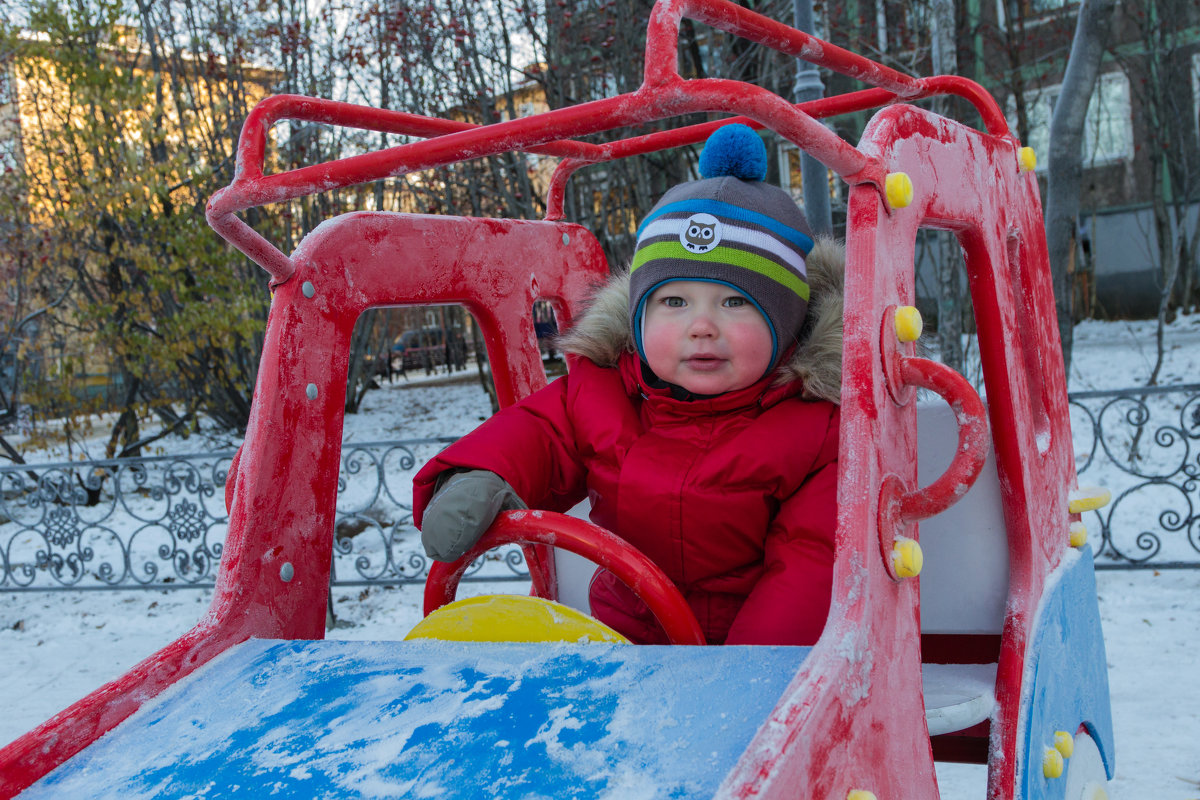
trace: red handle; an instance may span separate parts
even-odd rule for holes
[[[967,380],[956,371],[940,363],[921,358],[907,357],[902,359],[901,376],[905,384],[928,389],[938,394],[952,407],[958,424],[958,443],[952,462],[941,476],[922,490],[907,493],[900,500],[900,516],[905,521],[912,521],[933,516],[947,509],[965,494],[979,476],[987,457],[988,431],[984,405],[978,394]]]
[[[471,563],[489,550],[508,544],[537,544],[558,547],[586,558],[612,573],[635,593],[652,612],[673,644],[706,645],[700,626],[686,601],[672,582],[648,557],[614,534],[587,521],[550,511],[509,511],[501,513],[476,545],[454,563],[434,562],[426,582],[424,606],[425,615],[454,600],[461,578]],[[535,595],[547,597],[549,587],[537,586],[535,581]]]

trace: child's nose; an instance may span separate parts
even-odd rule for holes
[[[716,335],[717,327],[711,315],[705,312],[698,312],[692,318],[689,328],[689,334],[693,337],[711,337]]]

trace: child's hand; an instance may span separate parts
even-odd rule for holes
[[[454,474],[446,480],[425,509],[422,528],[422,543],[428,556],[439,561],[449,562],[457,560],[475,544],[502,510],[523,509],[527,507],[512,487],[497,474],[483,470],[472,470]]]

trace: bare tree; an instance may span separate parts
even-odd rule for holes
[[[965,371],[965,360],[962,339],[962,310],[965,302],[962,289],[963,261],[957,240],[951,236],[943,234],[932,237],[937,249],[936,265],[938,309],[937,316],[937,331],[941,361],[961,373]],[[932,32],[930,50],[933,74],[951,75],[957,73],[957,50],[955,40],[955,9],[953,0],[931,0]],[[949,103],[936,99],[933,109],[943,115],[949,111]]]
[[[1108,37],[1115,0],[1082,0],[1075,33],[1060,93],[1051,119],[1047,195],[1045,214],[1046,234],[1064,363],[1069,370],[1075,321],[1074,290],[1068,268],[1072,260],[1081,190],[1084,124],[1089,103],[1095,87]]]

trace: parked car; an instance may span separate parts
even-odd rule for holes
[[[465,368],[467,351],[465,339],[461,330],[456,328],[444,329],[440,327],[426,327],[406,331],[398,337],[392,348],[394,369],[398,365],[399,370],[403,372],[413,369],[424,369],[428,372],[439,366],[448,365],[454,370]]]

